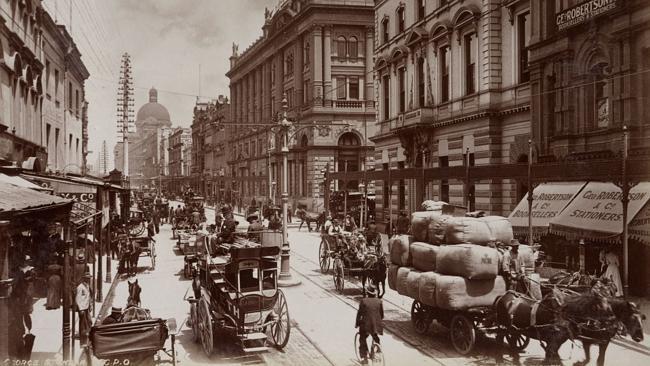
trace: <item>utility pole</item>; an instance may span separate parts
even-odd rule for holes
[[[122,140],[123,146],[123,174],[125,179],[128,180],[129,170],[128,133],[135,131],[134,120],[134,93],[132,69],[130,55],[125,52],[122,57],[118,90],[117,101],[117,127],[118,141]]]

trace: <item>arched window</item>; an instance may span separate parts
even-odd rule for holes
[[[389,19],[390,18],[386,17],[382,20],[382,43],[388,43],[389,39]]]
[[[293,54],[291,53],[289,53],[286,58],[285,63],[285,70],[286,75],[292,75],[293,73],[294,61]]]
[[[358,55],[358,43],[357,38],[353,36],[348,39],[348,54],[351,59],[355,61],[357,59]]]
[[[405,26],[405,10],[404,6],[400,6],[397,10],[397,32],[398,34],[404,32]]]
[[[340,137],[338,141],[338,146],[345,146],[343,147],[352,146],[360,146],[360,140],[358,136],[355,133],[351,132],[347,132],[340,136]]]
[[[309,68],[310,58],[310,46],[309,42],[306,42],[304,48],[304,50],[303,55],[304,55],[303,60],[305,67],[305,68]]]
[[[346,56],[346,38],[340,35],[337,39],[337,56],[340,58],[345,58]]]
[[[307,136],[306,135],[302,135],[301,139],[300,144],[301,147],[305,147],[308,146],[309,140]]]

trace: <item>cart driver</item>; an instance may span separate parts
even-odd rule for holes
[[[503,257],[502,270],[508,289],[515,289],[516,285],[517,279],[522,277],[525,273],[525,266],[523,262],[523,258],[520,258],[518,251],[520,243],[517,239],[512,239],[509,245],[510,249],[505,252]]]
[[[117,323],[121,322],[122,314],[122,309],[118,307],[112,307],[110,315],[103,319],[101,324],[104,325]]]
[[[263,225],[259,221],[259,216],[255,213],[251,213],[253,214],[248,215],[247,220],[249,222],[249,226],[247,231],[249,239],[255,242],[260,243],[261,233],[264,229]]]

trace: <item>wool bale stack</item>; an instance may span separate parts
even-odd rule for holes
[[[426,201],[421,205],[424,211],[414,212],[411,217],[411,235],[394,236],[389,242],[391,264],[388,270],[388,286],[400,294],[417,300],[424,304],[445,309],[458,310],[479,306],[491,306],[497,297],[506,293],[505,279],[498,275],[501,265],[501,255],[497,249],[487,246],[488,243],[498,241],[508,244],[513,237],[512,228],[507,218],[497,216],[477,217],[459,217],[443,214],[444,202]],[[524,258],[528,258],[528,252],[524,249]],[[532,249],[530,259],[524,260],[527,264],[532,258]]]

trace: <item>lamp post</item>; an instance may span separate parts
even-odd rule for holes
[[[279,123],[279,129],[281,133],[282,141],[283,170],[282,185],[282,229],[283,245],[281,255],[281,267],[278,281],[278,285],[283,287],[294,286],[300,284],[300,280],[293,278],[290,272],[290,249],[288,240],[287,225],[288,203],[288,140],[289,130],[293,124],[287,119],[288,101],[287,103],[286,92],[283,97],[282,104],[283,111],[282,118]]]
[[[278,184],[274,181],[272,181],[271,184],[271,198],[270,196],[273,205],[275,205],[276,185]]]
[[[361,194],[361,198],[362,200],[361,205],[359,225],[362,228],[364,224],[364,213],[366,205],[366,195],[364,192],[365,185],[363,183],[359,183],[358,187]]]

